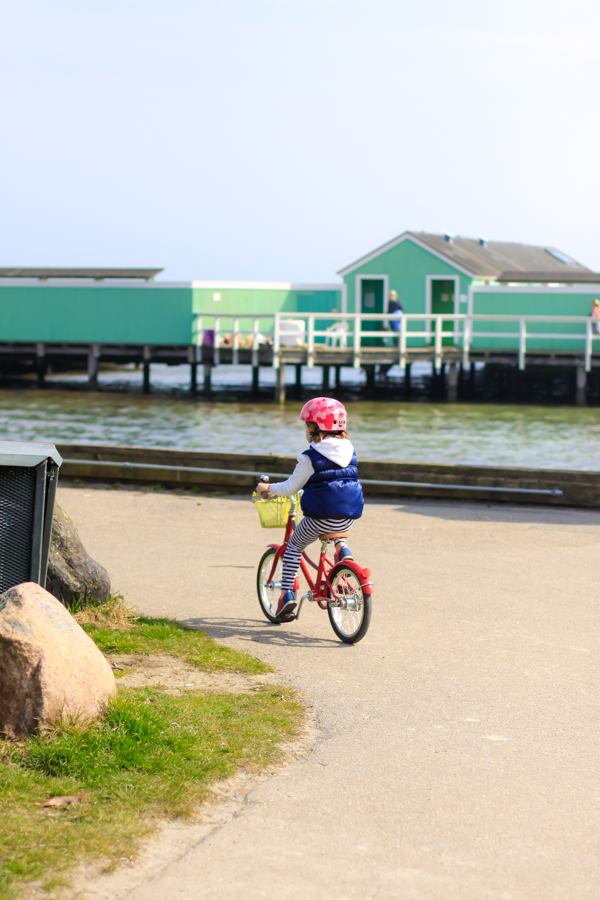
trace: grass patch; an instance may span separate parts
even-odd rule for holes
[[[150,832],[157,817],[187,816],[206,795],[212,781],[232,775],[240,767],[258,769],[277,759],[279,741],[297,731],[302,709],[291,691],[270,685],[259,685],[253,693],[170,696],[154,688],[123,689],[101,719],[89,727],[78,723],[62,725],[42,737],[31,737],[20,743],[0,742],[0,801],[2,809],[2,838],[0,844],[0,898],[13,898],[23,883],[37,879],[49,890],[66,882],[68,870],[84,857],[116,861],[134,855],[139,839]],[[85,628],[104,652],[135,653],[159,653],[182,657],[202,669],[231,669],[244,672],[262,672],[269,668],[246,654],[218,647],[206,636],[170,620],[139,618],[120,629],[86,623]],[[76,794],[90,792],[77,806],[42,809],[41,804],[51,796]]]
[[[258,674],[273,671],[271,667],[246,653],[218,645],[202,632],[189,628],[174,620],[167,618],[157,618],[139,617],[126,628],[109,627],[91,622],[83,622],[83,627],[104,653],[135,654],[164,654],[176,657],[182,657],[193,666],[206,671],[228,670],[251,674]]]

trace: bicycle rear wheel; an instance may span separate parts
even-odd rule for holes
[[[276,552],[274,548],[270,548],[265,551],[258,565],[257,578],[257,591],[260,607],[264,615],[270,622],[279,624],[276,614],[279,598],[281,594],[282,574],[282,556],[278,559],[271,582],[269,580]]]
[[[370,595],[364,593],[360,580],[354,571],[350,566],[341,563],[332,570],[330,578],[332,588],[331,599],[341,602],[342,606],[328,606],[328,613],[331,625],[338,638],[346,643],[355,643],[361,640],[367,632],[370,624],[372,605]]]

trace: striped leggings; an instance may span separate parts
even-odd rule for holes
[[[347,531],[353,524],[354,519],[315,519],[304,517],[294,531],[284,555],[282,563],[282,587],[284,591],[293,589],[294,580],[300,566],[302,552],[323,533]],[[345,538],[335,542],[336,548],[346,543]]]

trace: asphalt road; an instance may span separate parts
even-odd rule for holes
[[[278,532],[261,531],[253,505],[245,498],[210,498],[80,487],[60,489],[59,500],[73,517],[89,551],[110,570],[114,587],[150,615],[171,615],[199,626],[213,637],[252,652],[279,668],[283,679],[298,689],[314,709],[317,734],[312,753],[251,788],[238,814],[178,858],[165,861],[134,887],[115,884],[112,896],[148,900],[168,898],[332,898],[405,898],[409,900],[539,900],[597,898],[600,894],[600,785],[598,759],[598,591],[600,512],[423,501],[369,503],[349,542],[358,561],[371,567],[376,590],[371,630],[360,644],[346,647],[334,637],[326,613],[306,603],[298,624],[271,627],[261,616],[255,594],[255,567],[264,547]]]

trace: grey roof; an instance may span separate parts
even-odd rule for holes
[[[411,238],[430,248],[456,265],[477,277],[497,279],[506,272],[526,274],[535,273],[537,281],[549,281],[568,282],[576,273],[589,274],[589,269],[554,248],[517,243],[490,241],[479,238],[451,237],[423,232],[407,231],[348,266],[341,270],[339,274],[345,274],[385,252],[406,238]],[[509,280],[519,280],[515,277]]]
[[[151,269],[123,268],[16,268],[0,268],[0,277],[9,278],[35,278],[39,279],[60,278],[88,278],[97,280],[110,279],[141,279],[150,280],[161,272],[163,268]]]
[[[421,232],[407,232],[412,236],[459,265],[480,276],[497,278],[504,272],[534,273],[539,276],[543,272],[544,277],[535,278],[536,281],[562,281],[578,273],[589,273],[589,269],[573,260],[569,263],[563,262],[553,255],[554,248],[516,243],[491,241],[455,236],[449,242],[444,235],[438,235]],[[517,280],[515,277],[507,280]]]
[[[565,268],[559,273],[544,271],[535,271],[524,273],[520,271],[510,271],[502,272],[496,281],[503,282],[542,283],[552,282],[557,283],[571,283],[600,284],[600,273],[589,271],[583,272],[570,266]],[[556,277],[560,273],[560,278]]]

